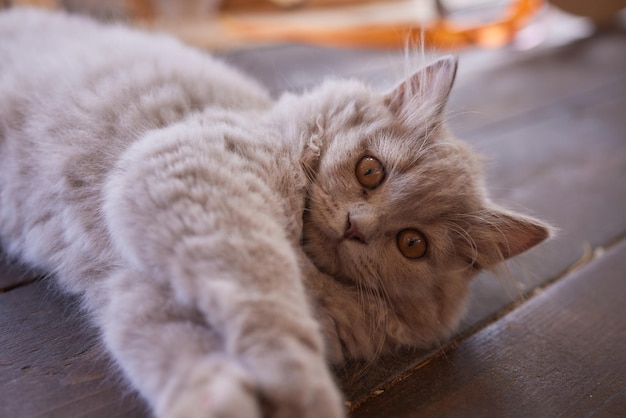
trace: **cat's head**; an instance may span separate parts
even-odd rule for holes
[[[453,137],[445,126],[444,109],[455,75],[457,64],[456,58],[446,57],[419,71],[387,94],[378,94],[356,82],[328,82],[313,93],[318,101],[324,103],[316,121],[316,135],[322,136],[324,145],[311,188],[304,228],[303,243],[307,253],[319,268],[347,286],[354,286],[369,295],[378,295],[405,325],[387,336],[399,345],[428,346],[449,333],[458,323],[470,278],[482,268],[489,268],[538,244],[548,237],[549,229],[539,221],[499,208],[488,200],[484,189],[481,160],[469,146]]]

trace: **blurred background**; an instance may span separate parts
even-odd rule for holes
[[[86,14],[107,20],[124,20],[149,29],[170,32],[189,43],[214,50],[257,47],[274,43],[299,42],[330,46],[343,46],[367,48],[403,48],[407,43],[420,44],[440,50],[458,50],[474,46],[487,47],[499,47],[513,43],[519,48],[529,48],[545,42],[563,41],[563,37],[577,37],[590,35],[594,28],[603,30],[623,26],[625,0],[553,0],[548,4],[541,0],[184,0],[112,0],[104,2],[97,0],[2,0],[4,7],[29,5]]]

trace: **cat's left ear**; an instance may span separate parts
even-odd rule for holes
[[[497,208],[493,208],[485,212],[478,220],[479,225],[471,235],[477,247],[477,254],[474,254],[474,265],[479,268],[488,268],[500,262],[522,253],[541,243],[552,235],[552,228],[544,223],[533,218],[517,214]]]
[[[440,116],[446,104],[455,79],[459,59],[453,56],[445,56],[418,71],[395,87],[392,91],[385,96],[385,102],[392,112],[399,114],[412,114],[412,112],[427,112],[430,119]]]

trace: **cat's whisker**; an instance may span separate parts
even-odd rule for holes
[[[415,154],[415,159],[420,159],[424,155],[430,152],[439,148],[443,148],[444,150],[457,147],[458,145],[450,141],[439,141],[435,143],[429,143],[430,137],[426,136],[424,139],[419,149]]]
[[[479,111],[467,110],[457,110],[453,111],[448,111],[446,115],[446,119],[448,122],[459,117],[471,115],[476,116],[480,115],[481,116],[485,116],[484,112]]]
[[[478,247],[474,239],[468,231],[463,228],[459,225],[452,222],[447,222],[446,225],[450,230],[454,232],[462,239],[466,242],[468,246],[471,251],[471,255],[472,265],[478,258]],[[471,264],[465,267],[466,268],[471,267]]]

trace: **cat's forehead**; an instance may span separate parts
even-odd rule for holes
[[[363,140],[361,147],[372,153],[385,163],[387,170],[399,172],[422,171],[426,169],[443,173],[464,172],[471,175],[478,175],[482,170],[481,158],[466,144],[451,135],[444,125],[425,127],[421,129],[408,129],[402,126],[396,125],[390,128],[381,129]]]
[[[374,152],[380,157],[385,167],[387,178],[381,197],[384,201],[379,203],[385,205],[390,212],[402,217],[426,220],[443,216],[470,212],[478,209],[482,201],[482,170],[479,156],[460,141],[445,133],[416,139],[388,138],[384,141],[369,144]],[[405,142],[399,145],[393,143],[393,139]]]

